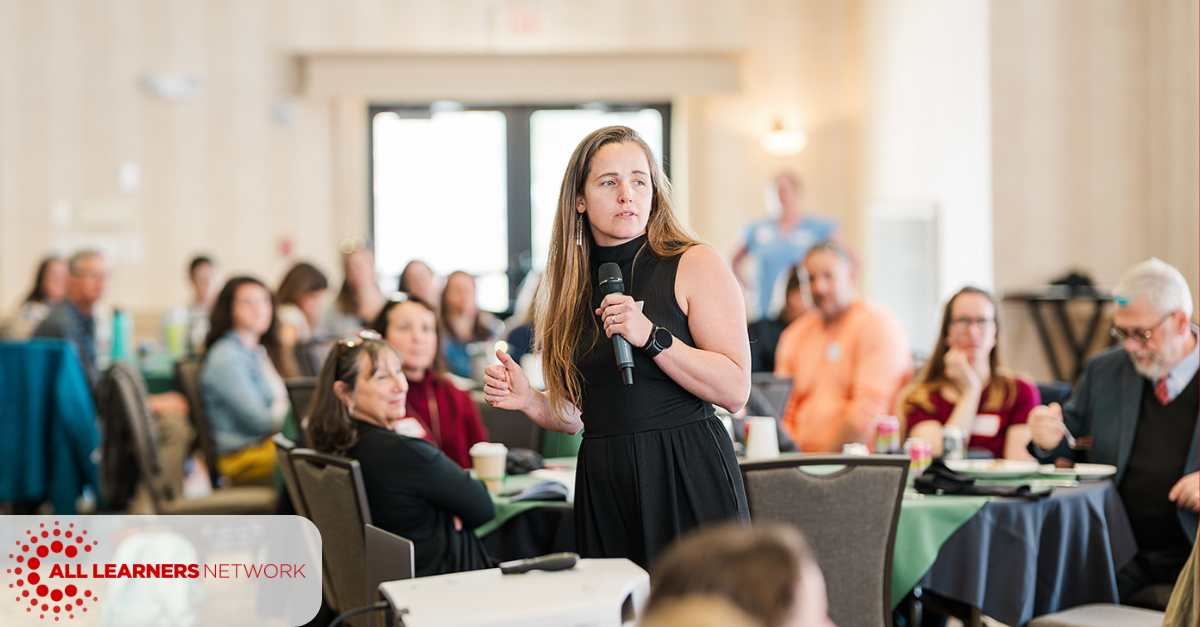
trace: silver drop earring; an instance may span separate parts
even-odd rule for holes
[[[353,418],[354,416],[354,407],[351,405],[347,404],[346,406],[349,418]]]
[[[577,214],[576,242],[576,246],[582,246],[583,242],[583,214]]]

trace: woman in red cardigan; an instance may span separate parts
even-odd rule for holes
[[[454,386],[446,376],[440,353],[438,319],[431,305],[412,294],[403,299],[387,302],[372,326],[401,354],[403,371],[410,387],[407,396],[407,417],[416,420],[419,426],[408,420],[397,423],[397,429],[406,429],[404,434],[427,439],[463,468],[470,468],[472,464],[468,451],[475,442],[487,441],[488,435],[481,422],[479,410],[468,394]]]

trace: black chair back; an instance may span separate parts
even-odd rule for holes
[[[894,541],[909,464],[908,457],[900,455],[845,456],[822,455],[801,456],[741,463],[741,467],[752,521],[773,521],[795,525],[807,536],[826,578],[829,598],[829,616],[838,625],[892,627],[891,578]],[[824,466],[809,472],[804,467]]]
[[[317,377],[294,377],[284,380],[294,416],[298,424],[302,424],[307,416],[316,389]]]
[[[339,613],[367,605],[373,600],[367,593],[365,533],[365,526],[372,523],[359,464],[356,460],[328,455],[311,450],[297,448],[290,453],[297,484],[310,519],[320,532],[322,539],[322,554],[330,582],[328,602]],[[366,617],[352,617],[347,621],[351,624],[364,626],[368,624]]]
[[[189,415],[196,434],[196,441],[202,453],[213,487],[219,487],[222,483],[217,463],[218,453],[204,406],[200,380],[201,370],[201,363],[194,359],[184,359],[175,364],[177,382],[180,390],[187,400],[189,407]]]

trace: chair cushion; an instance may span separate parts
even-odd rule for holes
[[[1038,617],[1029,622],[1027,627],[1159,627],[1163,624],[1164,614],[1160,612],[1118,605],[1104,604],[1092,604],[1080,606],[1059,612]]]

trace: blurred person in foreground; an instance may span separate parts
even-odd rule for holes
[[[99,252],[87,250],[73,254],[68,263],[69,278],[66,297],[53,307],[34,333],[34,337],[47,337],[67,340],[73,346],[95,399],[103,374],[97,366],[95,321],[93,315],[93,307],[102,300],[108,274],[107,262]],[[147,404],[158,431],[159,453],[165,481],[177,494],[181,491],[184,473],[184,462],[191,449],[194,433],[188,418],[189,406],[184,396],[179,391],[148,395]]]
[[[495,517],[494,505],[485,487],[425,439],[405,436],[392,431],[395,423],[405,417],[407,383],[400,354],[372,330],[339,340],[322,368],[306,425],[307,443],[317,451],[359,460],[372,521],[379,527],[409,539],[415,544],[415,572],[417,577],[487,568],[491,563],[474,529]]]
[[[296,350],[321,337],[317,326],[328,283],[324,274],[312,264],[301,262],[292,267],[283,278],[276,295],[279,305],[277,313],[278,322],[279,354],[278,370],[285,379],[304,376]]]
[[[966,438],[966,446],[986,449],[995,458],[1032,460],[1026,448],[1031,436],[1027,421],[1030,410],[1040,404],[1040,395],[1036,386],[1028,380],[1002,370],[998,354],[999,325],[995,300],[985,291],[972,287],[965,287],[955,294],[945,305],[940,332],[931,357],[916,382],[902,394],[898,412],[903,423],[907,424],[910,437],[921,438],[931,443],[933,457],[941,457],[943,445],[942,428],[948,425],[959,427]]]
[[[278,358],[279,348],[274,297],[262,282],[250,277],[236,277],[225,284],[213,308],[200,379],[202,397],[218,455],[218,472],[235,483],[262,483],[271,480],[277,463],[271,436],[279,431],[290,410],[290,402],[285,385],[274,365]]]
[[[474,443],[488,441],[488,433],[482,424],[479,409],[467,393],[455,387],[447,377],[443,360],[439,352],[438,318],[432,306],[415,295],[398,294],[403,300],[389,300],[372,326],[401,355],[403,371],[409,386],[406,396],[406,418],[414,419],[416,424],[402,427],[401,434],[429,440],[460,467],[469,468],[473,465],[468,451]]]
[[[577,464],[575,498],[576,548],[584,557],[625,557],[646,568],[679,535],[697,526],[748,517],[745,492],[727,431],[715,414],[714,403],[736,412],[746,404],[750,391],[750,364],[744,308],[737,281],[720,255],[688,234],[674,217],[669,184],[647,143],[631,128],[616,126],[595,130],[578,144],[565,170],[553,228],[549,258],[538,296],[534,326],[547,392],[533,390],[525,372],[507,353],[496,351],[500,364],[485,367],[485,399],[494,406],[521,411],[545,429],[572,434],[585,430]],[[625,385],[617,368],[613,337],[620,335],[631,345],[634,385]],[[599,268],[606,262],[619,265],[625,292],[605,295],[597,285]]]
[[[792,173],[780,173],[764,187],[764,197],[771,217],[752,223],[746,230],[742,247],[735,254],[730,264],[751,296],[751,320],[768,318],[775,287],[780,277],[807,252],[810,247],[819,242],[838,238],[838,224],[834,219],[808,214],[804,210],[805,188],[801,179]],[[757,273],[754,279],[749,279],[739,269],[747,257],[753,257],[757,262]]]
[[[745,525],[728,524],[692,532],[665,552],[651,572],[651,595],[647,603],[646,616],[652,616],[671,602],[697,595],[709,595],[726,599],[767,627],[834,627],[828,616],[828,603],[823,575],[802,534],[792,527],[775,524]]]
[[[809,249],[804,262],[814,308],[789,325],[781,336],[776,352],[775,376],[793,379],[793,388],[783,416],[783,424],[803,452],[840,452],[845,443],[871,443],[875,416],[891,413],[900,390],[912,376],[912,356],[907,332],[891,313],[860,298],[855,285],[856,274],[853,260],[846,248],[828,240]]]
[[[1031,452],[1044,463],[1062,460],[1116,465],[1115,481],[1138,544],[1138,555],[1118,574],[1118,590],[1123,603],[1141,589],[1156,583],[1174,584],[1192,548],[1200,521],[1200,454],[1197,441],[1200,410],[1197,372],[1200,368],[1197,326],[1189,321],[1193,308],[1191,290],[1178,270],[1155,258],[1132,266],[1112,291],[1116,305],[1110,332],[1121,344],[1091,358],[1075,393],[1066,403],[1035,407],[1029,418],[1032,434]],[[1075,450],[1064,435],[1069,431],[1075,439]]]
[[[39,325],[49,314],[52,308],[66,297],[68,287],[69,273],[67,262],[60,257],[52,256],[42,260],[38,267],[32,289],[17,311],[6,324],[2,335],[21,340],[31,337]]]

